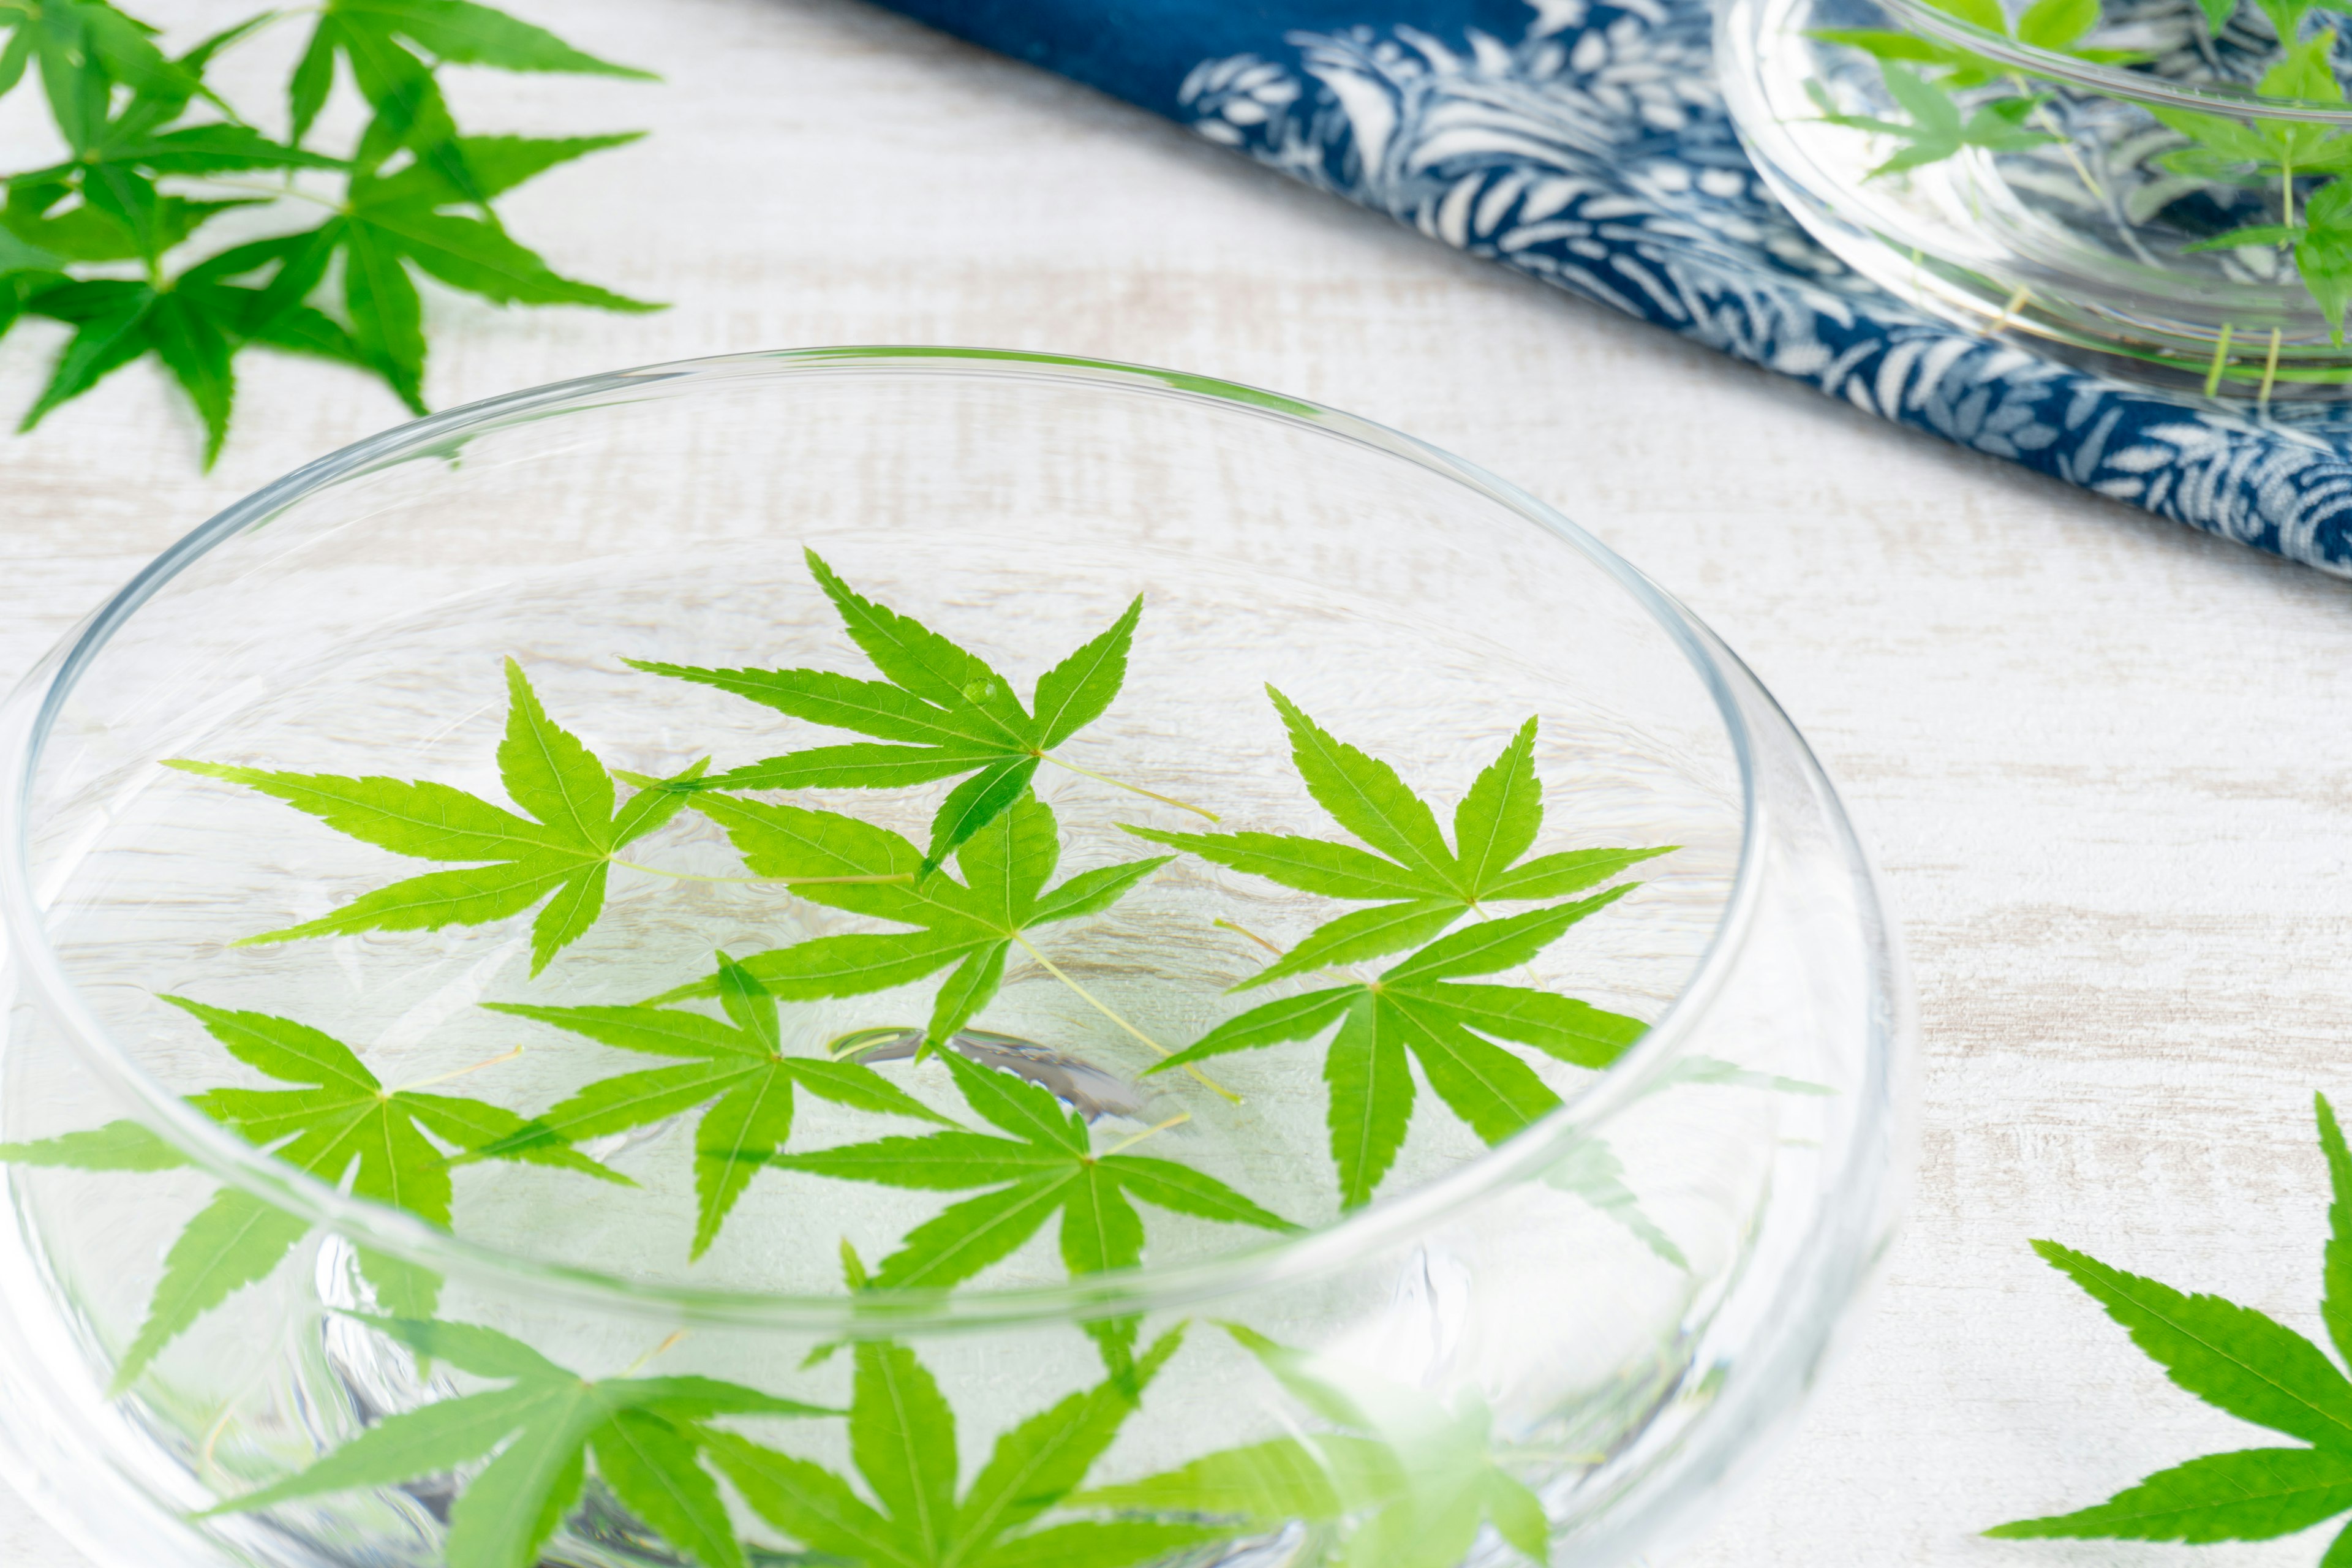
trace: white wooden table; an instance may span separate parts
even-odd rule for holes
[[[1752,663],[1818,747],[1884,865],[1916,971],[1924,1033],[1917,1199],[1884,1287],[1810,1413],[1664,1563],[1693,1568],[2312,1564],[2326,1538],[2213,1548],[1982,1542],[1973,1532],[2002,1520],[2086,1504],[2162,1464],[2265,1439],[2172,1389],[2093,1305],[2026,1250],[2047,1235],[2184,1287],[2226,1292],[2315,1335],[2326,1178],[2311,1130],[2312,1090],[2352,1091],[2346,864],[2352,841],[2352,588],[1905,432],[1310,194],[1142,113],[845,0],[513,0],[593,52],[660,69],[667,86],[483,76],[461,84],[472,124],[548,134],[646,125],[649,142],[551,177],[510,200],[511,226],[566,271],[677,306],[654,317],[499,310],[440,292],[428,297],[436,405],[633,363],[791,344],[909,342],[1049,349],[1189,369],[1320,399],[1412,432],[1512,477],[1576,517],[1697,609]],[[197,475],[194,421],[148,364],[0,447],[0,676],[13,676],[148,557],[221,505],[293,466],[402,417],[387,393],[331,366],[250,356],[234,437],[215,474]],[[89,1568],[47,1525],[0,1492],[0,1564]],[[0,346],[0,411],[31,402],[60,331],[33,322]],[[184,41],[245,15],[247,0],[133,0]],[[29,91],[0,117],[0,163],[45,161]],[[284,67],[264,47],[246,68],[261,82]]]

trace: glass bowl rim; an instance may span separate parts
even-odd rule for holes
[[[1587,1130],[1640,1097],[1679,1053],[1733,964],[1759,895],[1761,844],[1752,741],[1735,688],[1762,689],[1713,634],[1628,562],[1541,500],[1472,463],[1381,425],[1297,398],[1206,376],[1054,353],[909,345],[854,345],[748,353],[673,362],[558,382],[478,401],[392,428],[309,463],[236,501],[175,542],[50,648],[0,707],[0,754],[14,753],[0,784],[0,939],[40,1000],[64,1026],[76,1054],[201,1170],[333,1234],[459,1279],[499,1280],[553,1299],[665,1321],[864,1335],[1082,1320],[1167,1309],[1327,1274],[1393,1245],[1552,1163]],[[255,1148],[186,1104],[133,1063],[82,1001],[48,942],[31,873],[26,805],[48,731],[80,674],[149,598],[197,560],[316,490],[475,435],[669,383],[668,392],[733,380],[879,374],[1073,384],[1202,404],[1297,426],[1409,461],[1479,493],[1573,548],[1616,584],[1685,654],[1722,721],[1739,778],[1743,837],[1731,890],[1689,980],[1632,1050],[1542,1121],[1422,1186],[1297,1235],[1189,1262],[1133,1268],[1050,1286],[823,1297],[642,1281],[478,1244],[400,1210],[346,1194]],[[1866,1093],[1856,1143],[1867,1145],[1883,1096]],[[1878,941],[1892,941],[1874,899],[1864,910]],[[1869,1065],[1874,1080],[1886,1076],[1884,1050]]]
[[[2123,67],[2093,62],[2026,43],[1969,22],[1930,0],[1879,0],[1884,6],[1926,35],[2047,79],[2133,103],[2240,117],[2352,126],[2352,105],[2270,96],[2230,84],[2180,84],[2137,73]]]

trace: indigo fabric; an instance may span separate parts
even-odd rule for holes
[[[2352,575],[2352,407],[2306,404],[2255,419],[2184,397],[2126,387],[1937,321],[1858,278],[1813,242],[1764,190],[1740,149],[1713,85],[1706,0],[882,0],[893,9],[1174,118],[1206,137],[1315,185],[1385,212],[1430,236],[1784,374],[1876,414],[2225,537],[2338,574]]]

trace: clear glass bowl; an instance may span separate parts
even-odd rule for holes
[[[505,1427],[370,1468],[355,1459],[502,1386],[533,1352],[605,1392],[694,1375],[759,1392],[646,1409],[590,1442],[584,1478],[551,1469],[544,1563],[624,1565],[848,1550],[804,1513],[818,1494],[903,1511],[967,1497],[955,1531],[997,1542],[995,1561],[1409,1564],[1503,1560],[1531,1540],[1559,1563],[1615,1563],[1674,1529],[1805,1389],[1893,1223],[1906,996],[1874,882],[1830,785],[1772,700],[1704,627],[1598,542],[1510,485],[1397,434],[1317,406],[1203,378],[1041,355],[885,348],[753,355],[592,378],[472,405],[364,442],[290,476],[196,530],[63,642],[5,708],[7,1026],[0,1047],[0,1130],[16,1224],[0,1232],[0,1430],[11,1476],[102,1563],[381,1564],[468,1563],[532,1560]],[[802,555],[808,546],[856,587],[989,659],[1019,690],[1143,596],[1123,687],[1034,780],[1066,874],[1149,849],[1119,826],[1242,830],[1346,840],[1302,784],[1268,682],[1337,737],[1389,762],[1442,819],[1528,721],[1544,815],[1530,852],[1677,847],[1598,880],[1640,885],[1494,978],[1633,1019],[1605,1071],[1516,1048],[1538,1108],[1523,1131],[1463,1120],[1464,1085],[1423,1079],[1403,1142],[1369,1205],[1342,1205],[1321,1036],[1213,1058],[1218,1093],[1151,1056],[1300,983],[1225,993],[1346,905],[1184,853],[1094,915],[1037,929],[956,1048],[1061,1095],[1086,1160],[1154,1157],[1297,1224],[1286,1233],[1147,1200],[1139,1263],[1077,1276],[1052,1225],[954,1290],[848,1290],[842,1241],[873,1268],[916,1226],[969,1196],[754,1165],[709,1250],[695,1257],[700,1111],[679,1109],[577,1146],[638,1184],[488,1158],[440,1124],[400,1186],[224,1125],[222,1087],[280,1091],[298,1068],[165,998],[292,1019],[350,1045],[374,1083],[485,1102],[516,1121],[617,1072],[666,1065],[484,1004],[631,1005],[749,955],[876,922],[744,876],[716,816],[683,809],[615,866],[593,927],[535,968],[532,916],[235,946],[433,867],[171,760],[454,785],[502,805],[510,658],[548,714],[629,784],[845,737],[622,658],[872,675]],[[939,1116],[993,1134],[972,1095],[1015,1079],[908,1052],[938,977],[882,992],[779,1003],[776,1060],[846,1053]],[[987,1522],[978,1502],[1069,1394],[1087,1389],[1111,1425]],[[760,794],[922,837],[953,779],[908,788]],[[928,1131],[803,1091],[793,1152]],[[718,1521],[651,1497],[613,1436],[656,1428]],[[198,1518],[335,1454],[358,1482]],[[894,1481],[881,1433],[927,1454],[928,1479]],[[1458,929],[1480,941],[1535,909],[1485,907]],[[229,1222],[271,1237],[258,1263],[218,1241]],[[448,1228],[413,1181],[449,1182]]]
[[[1728,0],[1717,9],[1717,66],[1733,121],[1771,189],[1828,247],[1888,291],[1975,331],[2006,332],[2124,378],[2259,405],[2283,398],[2342,398],[2352,375],[2344,322],[2352,280],[2352,110],[2345,100],[2352,62],[2339,16],[2294,0],[2211,1],[2138,0]]]

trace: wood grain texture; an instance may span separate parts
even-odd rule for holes
[[[2188,1289],[2221,1289],[2315,1334],[2324,1182],[2308,1110],[2314,1088],[2351,1092],[2346,862],[2352,841],[2352,588],[1888,426],[1291,185],[1140,113],[845,0],[515,0],[592,52],[661,69],[667,86],[474,76],[457,87],[470,124],[541,133],[646,125],[655,136],[520,194],[509,221],[564,271],[677,305],[651,318],[499,310],[436,292],[428,394],[439,406],[592,370],[730,350],[846,342],[929,342],[1055,350],[1177,366],[1320,399],[1412,432],[1508,475],[1581,521],[1696,608],[1752,663],[1820,750],[1882,860],[1917,973],[1924,1036],[1918,1196],[1884,1287],[1811,1412],[1659,1568],[2136,1568],[2311,1564],[2325,1538],[2216,1548],[1981,1542],[1973,1532],[1999,1521],[2086,1504],[2165,1463],[2261,1439],[2169,1387],[2091,1304],[2025,1249],[2047,1235]],[[249,359],[236,432],[215,475],[195,473],[196,428],[151,366],[134,369],[0,451],[0,671],[13,676],[151,553],[257,483],[400,417],[388,394],[331,367]],[[0,1496],[0,1563],[88,1568],[20,1503]],[[34,322],[0,349],[0,409],[30,402],[59,332]],[[138,6],[185,39],[244,13],[233,0]],[[20,167],[47,149],[25,94],[0,116],[0,156]],[[266,83],[283,63],[263,47],[237,68]]]

